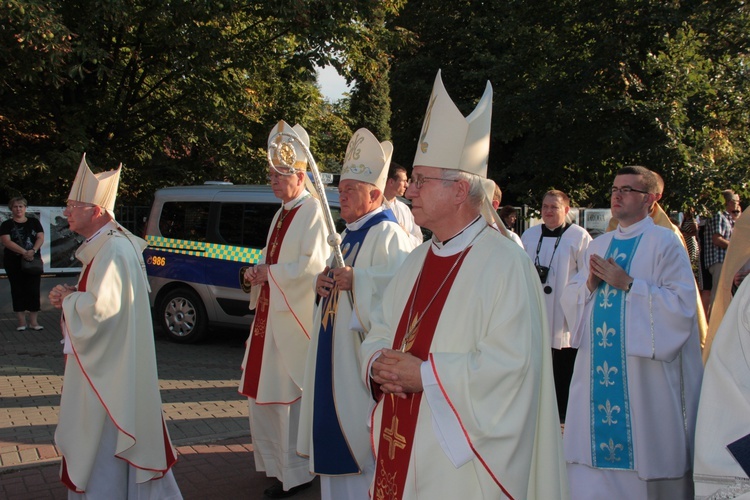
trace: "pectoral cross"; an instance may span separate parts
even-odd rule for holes
[[[388,455],[390,460],[394,460],[396,448],[404,449],[406,445],[406,441],[403,435],[398,434],[398,418],[395,414],[392,419],[391,427],[387,428],[383,431],[384,439],[389,442],[389,446]]]
[[[419,313],[415,314],[403,340],[401,348],[401,352],[408,352],[412,346],[416,338],[418,331],[419,321],[420,323]]]

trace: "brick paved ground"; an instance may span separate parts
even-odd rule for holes
[[[236,393],[244,342],[244,332],[215,332],[213,340],[197,345],[181,345],[170,342],[157,335],[156,348],[161,392],[168,429],[179,454],[174,473],[185,499],[261,499],[263,490],[273,482],[256,471],[253,464],[247,416],[247,399]],[[7,310],[7,280],[0,279],[0,347],[0,498],[17,499],[65,499],[66,491],[58,479],[59,455],[53,443],[64,366],[60,342],[59,314],[44,303],[39,319],[45,330],[17,332],[15,315]],[[300,500],[320,499],[318,480],[314,487],[293,497]],[[44,278],[43,285],[49,287],[51,278]]]

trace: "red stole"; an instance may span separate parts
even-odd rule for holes
[[[433,337],[446,300],[466,252],[447,257],[437,257],[430,249],[404,309],[394,339],[392,348],[408,352],[426,362],[428,358]],[[382,401],[383,407],[377,459],[376,462],[374,499],[398,500],[402,498],[409,464],[420,404],[423,392],[408,394],[406,399],[400,399],[388,393]],[[407,336],[407,325],[413,331]]]
[[[267,280],[262,286],[256,307],[255,316],[249,340],[250,346],[246,364],[244,368],[243,384],[239,392],[243,395],[255,399],[257,396],[262,364],[267,324],[270,293],[270,287]],[[265,260],[265,264],[270,265],[276,264],[285,235],[299,207],[295,207],[289,211],[283,210],[274,226],[270,237]]]

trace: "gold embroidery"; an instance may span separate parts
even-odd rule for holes
[[[375,498],[378,500],[385,500],[398,498],[398,489],[396,483],[396,474],[395,472],[391,475],[386,472],[382,460],[381,461],[380,472],[379,476],[376,480]]]
[[[396,448],[403,449],[406,447],[406,440],[404,436],[398,433],[398,418],[395,414],[392,420],[391,427],[387,428],[383,431],[384,439],[389,442],[389,446],[388,455],[390,460],[394,460]]]
[[[401,352],[409,352],[416,338],[418,331],[418,327],[420,320],[418,312],[413,317],[412,321],[407,330],[407,334],[406,334],[402,343]]]
[[[436,93],[432,95],[425,117],[424,124],[422,132],[420,139],[420,148],[423,153],[427,153],[428,148],[429,144],[425,140],[430,124],[431,115],[432,109],[435,103],[437,97]]]
[[[258,323],[254,327],[254,336],[265,337],[266,325],[265,315],[259,315],[255,317],[258,318]],[[268,305],[268,300],[262,292],[258,300],[257,309],[259,312],[267,310]]]

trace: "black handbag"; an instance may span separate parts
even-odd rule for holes
[[[33,259],[30,261],[23,259],[21,261],[21,268],[24,273],[37,276],[43,274],[43,262],[39,254],[35,254]]]

